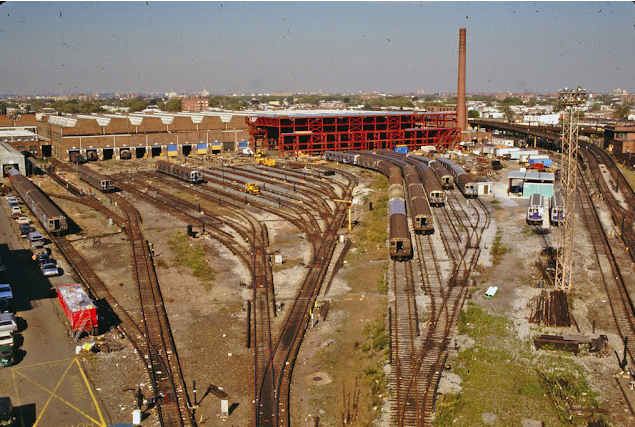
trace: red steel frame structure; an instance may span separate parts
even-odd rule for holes
[[[460,128],[456,127],[456,112],[426,112],[410,111],[388,112],[333,112],[323,113],[317,112],[287,113],[283,114],[271,113],[247,116],[250,136],[250,146],[255,150],[277,148],[280,158],[289,152],[294,155],[305,154],[320,154],[326,151],[392,149],[396,146],[407,146],[410,151],[426,145],[433,145],[439,148],[453,149],[460,141]]]

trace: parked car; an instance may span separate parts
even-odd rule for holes
[[[34,254],[34,260],[37,261],[38,265],[49,264],[55,264],[58,262],[52,258],[51,258],[49,254],[45,252],[41,253]]]
[[[36,248],[40,248],[44,246],[44,238],[40,232],[35,231],[28,234],[28,238],[30,242],[32,247]]]
[[[22,224],[19,229],[20,235],[21,237],[26,238],[27,238],[32,231],[34,231],[31,225],[29,224]]]
[[[9,345],[13,346],[14,342],[13,331],[7,330],[6,331],[0,330],[0,346],[3,345]]]
[[[8,284],[0,284],[0,313],[5,312],[13,312],[13,296],[11,286]]]
[[[19,217],[16,220],[19,225],[30,224],[30,220],[25,216],[23,215]]]
[[[40,265],[40,268],[44,276],[55,276],[59,275],[59,269],[55,263],[46,263]]]
[[[4,367],[16,364],[14,352],[12,346],[8,345],[0,345],[0,366]],[[12,418],[10,418],[11,414],[10,408],[7,412],[2,406],[2,402],[0,400],[0,426],[11,426]]]
[[[19,204],[19,200],[14,196],[7,196],[6,199],[10,206],[11,205],[17,205]]]
[[[12,313],[0,313],[0,331],[6,330],[10,331],[17,332],[18,328],[17,323],[16,325],[14,314]]]

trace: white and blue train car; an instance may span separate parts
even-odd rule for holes
[[[565,208],[564,201],[562,195],[559,191],[556,191],[550,199],[550,221],[552,225],[559,225],[564,223],[565,217]]]
[[[543,221],[544,196],[536,193],[531,195],[529,199],[529,203],[527,212],[527,216],[526,220],[529,225],[541,225]]]

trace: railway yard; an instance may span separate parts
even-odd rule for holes
[[[0,369],[0,389],[7,390],[28,425],[105,425],[130,422],[134,410],[141,406],[144,425],[232,425],[236,426],[399,425],[584,425],[605,420],[615,425],[635,424],[635,393],[621,368],[635,363],[629,346],[625,355],[623,338],[635,339],[632,225],[635,195],[606,153],[591,146],[584,151],[576,212],[575,288],[564,300],[553,291],[552,263],[558,228],[527,224],[527,199],[508,192],[507,172],[521,166],[509,160],[501,172],[485,166],[465,173],[459,165],[381,150],[375,153],[325,153],[326,161],[277,160],[269,166],[233,154],[192,161],[184,169],[162,160],[99,161],[77,166],[52,159],[36,163],[42,172],[31,177],[36,193],[42,190],[68,219],[40,225],[41,217],[16,187],[10,191],[31,207],[25,214],[50,243],[46,246],[63,274],[43,278],[31,260],[30,239],[22,239],[7,202],[2,201],[7,218],[1,220],[6,247],[0,249],[15,296],[17,317],[23,319],[15,366]],[[80,282],[98,306],[99,326],[96,335],[73,333],[52,289]],[[539,335],[564,337],[581,352],[560,351],[553,338],[537,350]],[[478,197],[472,175],[492,180],[492,194]],[[38,383],[27,369],[48,364],[54,368],[41,370]],[[76,346],[94,344],[92,351],[79,351]],[[483,298],[491,287],[496,287],[494,298]],[[556,326],[555,317],[567,326]]]

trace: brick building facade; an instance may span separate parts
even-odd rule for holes
[[[127,150],[133,158],[153,157],[157,156],[203,154],[231,150],[236,146],[238,141],[248,141],[249,134],[245,116],[231,113],[213,113],[206,112],[199,115],[162,113],[158,114],[140,113],[127,115],[117,114],[55,116],[45,115],[36,120],[34,115],[22,116],[17,120],[10,120],[5,116],[0,116],[0,126],[20,126],[35,125],[40,139],[36,152],[44,156],[53,156],[63,160],[69,159],[78,154],[94,159],[121,158],[123,152]]]
[[[181,100],[181,110],[185,112],[200,112],[204,111],[209,110],[209,103],[207,99],[193,98],[185,98]]]
[[[607,151],[613,155],[616,160],[624,164],[632,167],[635,163],[635,158],[633,158],[633,154],[635,151],[635,126],[614,126],[605,126],[604,142],[604,146]]]

